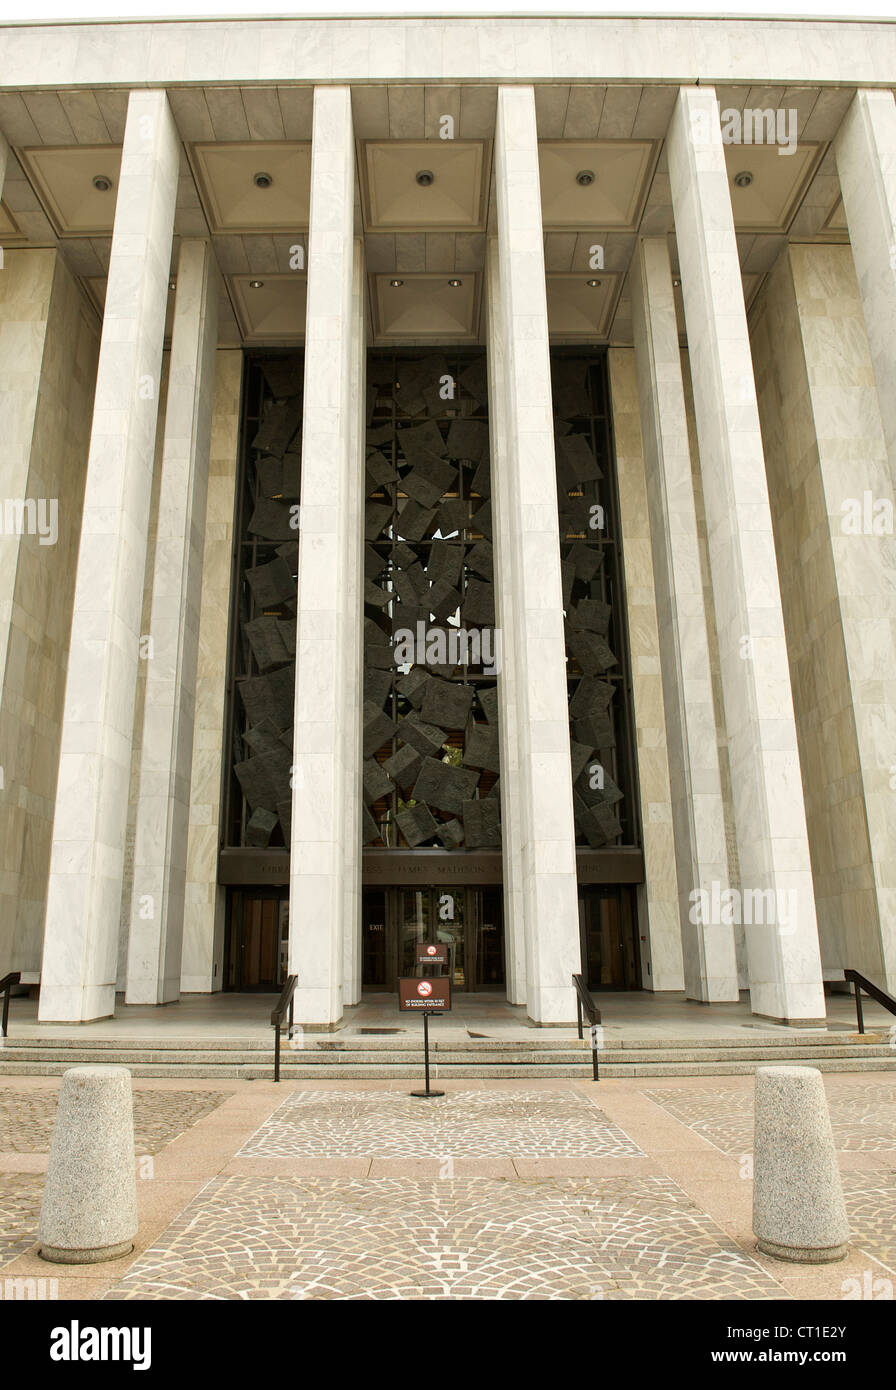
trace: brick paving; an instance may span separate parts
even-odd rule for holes
[[[896,1275],[896,1165],[886,1170],[873,1173],[855,1171],[842,1174],[843,1187],[853,1244],[881,1263],[891,1274]]]
[[[153,1155],[222,1103],[226,1098],[225,1092],[188,1090],[143,1090],[134,1087],[135,1153]],[[49,1151],[57,1105],[57,1091],[44,1090],[16,1091],[0,1089],[0,1152],[44,1153]]]
[[[781,1288],[670,1181],[658,1178],[568,1179],[523,1182],[481,1178],[428,1181],[405,1179],[340,1180],[230,1177],[212,1182],[166,1233],[164,1243],[146,1252],[105,1297],[112,1299],[502,1299],[606,1300],[683,1297],[701,1299],[781,1297]]]
[[[134,1256],[86,1270],[47,1265],[37,1257],[37,1224],[58,1082],[19,1080],[0,1091],[0,1270],[2,1279],[58,1278],[60,1298],[148,1300],[737,1300],[892,1298],[896,1277],[896,1085],[855,1076],[836,1077],[826,1081],[852,1231],[850,1255],[843,1264],[819,1268],[788,1265],[759,1255],[750,1228],[751,1183],[742,1158],[752,1147],[752,1079],[744,1078],[630,1081],[445,1083],[446,1097],[426,1103],[382,1083],[283,1084],[236,1082],[216,1090],[157,1080],[135,1086],[136,1153],[155,1155],[137,1190],[141,1224]]]
[[[240,1151],[239,1157],[277,1156],[320,1157],[374,1156],[378,1158],[531,1158],[571,1156],[638,1156],[643,1151],[601,1112],[588,1096],[572,1091],[455,1091],[436,1101],[422,1101],[398,1092],[319,1092],[295,1091]]]
[[[35,1240],[43,1190],[43,1178],[39,1175],[20,1173],[0,1174],[0,1265],[5,1265],[28,1249]]]
[[[724,1153],[738,1156],[751,1153],[753,1144],[753,1091],[728,1089],[702,1091],[682,1087],[662,1090],[645,1089],[645,1094],[653,1101],[710,1142]],[[868,1081],[828,1087],[828,1101],[835,1146],[843,1152],[896,1150],[896,1086],[891,1082]]]

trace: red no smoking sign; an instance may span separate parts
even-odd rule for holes
[[[416,953],[416,964],[421,965],[448,965],[450,958],[450,948],[447,943],[426,942],[417,944]]]
[[[445,1012],[451,1010],[451,993],[450,980],[446,978],[422,979],[402,976],[399,980],[399,1008],[404,1011],[431,1012]]]

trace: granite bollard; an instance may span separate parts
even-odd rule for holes
[[[830,1263],[846,1256],[849,1231],[822,1075],[816,1068],[795,1066],[758,1067],[755,1082],[755,1114],[753,1226],[760,1251],[779,1259],[802,1263]]]
[[[63,1074],[53,1133],[39,1224],[40,1256],[55,1263],[84,1264],[110,1260],[130,1252],[138,1228],[131,1074],[127,1068],[111,1065],[73,1067]]]

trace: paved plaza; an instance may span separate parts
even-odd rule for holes
[[[759,1255],[751,1231],[752,1076],[585,1081],[448,1081],[441,1100],[413,1100],[408,1082],[224,1082],[213,1087],[181,1079],[135,1081],[135,1139],[140,1225],[137,1247],[127,1258],[74,1271],[39,1260],[35,1235],[59,1081],[55,1077],[9,1078],[0,1089],[0,1260],[3,1278],[57,1278],[59,1298],[122,1300],[329,1299],[796,1300],[891,1296],[896,1279],[896,1080],[888,1074],[825,1076],[852,1235],[848,1260],[827,1267],[793,1266]]]

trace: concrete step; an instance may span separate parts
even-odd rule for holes
[[[448,1079],[488,1078],[501,1079],[549,1078],[561,1077],[587,1079],[591,1076],[590,1061],[573,1063],[501,1063],[486,1067],[479,1063],[463,1063],[447,1066],[435,1064],[431,1069],[433,1078]],[[281,1079],[290,1081],[353,1080],[422,1080],[423,1063],[349,1063],[341,1062],[325,1069],[289,1063],[281,1065]],[[763,1059],[731,1061],[642,1062],[625,1064],[601,1061],[600,1074],[603,1079],[643,1076],[718,1076],[752,1074]],[[135,1062],[128,1065],[134,1077],[224,1080],[273,1080],[273,1064],[184,1064]],[[893,1072],[894,1064],[890,1058],[861,1056],[857,1058],[812,1059],[811,1065],[828,1072]],[[59,1076],[71,1065],[70,1061],[0,1063],[0,1077],[31,1076]]]
[[[603,1062],[630,1066],[647,1062],[810,1061],[815,1058],[889,1058],[896,1069],[896,1051],[882,1043],[857,1046],[844,1042],[821,1050],[811,1046],[767,1047],[759,1043],[749,1048],[697,1049],[682,1043],[658,1048],[603,1048],[598,1055]],[[558,1049],[506,1046],[484,1050],[477,1046],[430,1049],[433,1062],[445,1066],[475,1063],[486,1068],[498,1065],[541,1065],[590,1063],[590,1048],[581,1044]],[[273,1060],[273,1047],[263,1051],[229,1051],[224,1057],[216,1049],[133,1048],[104,1049],[101,1059],[108,1064],[146,1064],[243,1066],[262,1065]],[[299,1065],[318,1070],[349,1064],[406,1065],[422,1057],[422,1049],[387,1049],[345,1048],[337,1053],[306,1048],[294,1050],[285,1045],[281,1048],[281,1064]],[[88,1064],[97,1060],[97,1052],[83,1048],[51,1049],[8,1045],[0,1051],[0,1064],[55,1061],[67,1065]]]
[[[870,1035],[864,1043],[838,1036],[795,1041],[792,1037],[718,1041],[712,1048],[683,1039],[638,1046],[611,1044],[599,1053],[600,1071],[604,1077],[745,1074],[764,1064],[801,1063],[832,1071],[896,1071],[896,1052]],[[8,1038],[0,1051],[0,1076],[59,1075],[70,1066],[98,1061],[127,1066],[135,1076],[199,1078],[270,1079],[273,1073],[273,1047],[216,1048],[202,1043],[170,1040],[168,1044],[117,1041],[111,1046],[96,1047],[94,1043],[107,1040],[30,1040],[21,1043]],[[564,1041],[547,1047],[533,1041],[471,1041],[465,1048],[454,1040],[431,1050],[433,1074],[462,1078],[586,1077],[591,1075],[591,1053],[586,1043]],[[419,1078],[423,1064],[421,1046],[370,1046],[355,1039],[336,1048],[313,1044],[295,1051],[284,1044],[281,1053],[281,1075],[288,1080]]]
[[[896,1053],[886,1032],[870,1032],[863,1037],[848,1031],[802,1030],[774,1033],[745,1027],[742,1034],[689,1037],[617,1037],[607,1028],[599,1058],[602,1077],[725,1075],[749,1074],[765,1063],[803,1063],[831,1071],[896,1071]],[[273,1037],[268,1033],[244,1037],[109,1037],[26,1035],[0,1040],[0,1076],[59,1075],[71,1065],[101,1062],[128,1066],[135,1076],[210,1079],[271,1079],[273,1072]],[[532,1030],[515,1037],[477,1037],[458,1025],[433,1029],[431,1055],[435,1075],[457,1078],[591,1077],[590,1040],[551,1036],[549,1030]],[[341,1035],[305,1034],[301,1048],[292,1049],[284,1037],[281,1046],[281,1075],[288,1080],[357,1079],[419,1080],[422,1073],[422,1027],[410,1027],[399,1033],[383,1035],[348,1032]]]
[[[868,1031],[864,1036],[851,1031],[793,1030],[783,1033],[766,1033],[759,1030],[730,1035],[617,1037],[607,1028],[603,1035],[604,1047],[613,1050],[652,1050],[685,1047],[696,1050],[775,1048],[833,1048],[849,1045],[860,1046],[889,1045],[889,1033]],[[142,1037],[123,1035],[112,1037],[34,1035],[15,1033],[0,1042],[0,1056],[9,1048],[92,1051],[115,1051],[138,1050],[229,1053],[270,1052],[273,1045],[272,1031],[258,1037],[235,1038],[158,1036]],[[480,1036],[458,1029],[440,1036],[435,1027],[431,1034],[431,1051],[474,1049],[479,1052],[511,1050],[560,1051],[589,1046],[588,1033],[582,1041],[574,1037],[553,1038],[548,1031],[535,1029],[521,1037]],[[422,1048],[422,1029],[389,1036],[369,1036],[353,1033],[337,1036],[306,1033],[303,1038],[303,1050],[327,1053],[350,1051],[414,1051]],[[285,1050],[288,1042],[284,1033],[282,1043]]]

